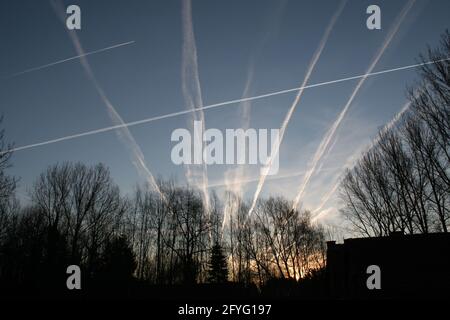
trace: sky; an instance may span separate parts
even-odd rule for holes
[[[316,221],[338,226],[343,223],[339,213],[338,182],[345,168],[349,168],[374,139],[378,130],[391,121],[406,103],[406,89],[417,81],[417,70],[413,68],[304,89],[296,104],[299,90],[239,103],[232,103],[194,113],[188,111],[199,107],[353,76],[416,64],[420,53],[437,44],[442,33],[450,27],[450,2],[445,0],[333,1],[215,0],[113,1],[63,1],[3,0],[0,5],[0,35],[2,42],[0,53],[0,108],[7,140],[20,147],[116,125],[183,111],[189,112],[137,125],[15,151],[9,173],[20,178],[17,193],[23,203],[29,202],[29,191],[37,176],[50,165],[67,161],[80,161],[87,164],[104,163],[109,167],[114,180],[125,193],[131,193],[135,186],[159,177],[176,179],[180,184],[193,183],[206,192],[214,190],[222,198],[226,190],[237,192],[250,201],[260,197],[279,196],[299,200],[299,207],[311,210]],[[284,127],[284,136],[279,148],[279,171],[277,175],[261,177],[259,165],[215,165],[191,167],[174,164],[171,159],[171,133],[178,128],[191,128],[193,119],[202,119],[205,129],[214,128],[221,130],[244,128],[268,129]],[[58,8],[65,8],[73,3],[81,8],[81,30],[68,31]],[[368,30],[366,8],[374,3],[381,8],[381,30]],[[61,61],[90,52],[95,52],[83,57]]]

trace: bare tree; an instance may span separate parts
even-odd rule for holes
[[[410,90],[409,97],[411,104],[409,109],[396,125],[380,132],[376,143],[365,153],[352,170],[348,170],[341,184],[341,197],[345,204],[342,211],[352,224],[357,232],[367,236],[383,236],[395,231],[403,231],[409,233],[426,233],[434,231],[448,232],[448,225],[450,217],[449,207],[450,181],[449,176],[450,156],[450,63],[448,59],[450,52],[450,36],[447,31],[442,37],[441,45],[436,50],[428,49],[427,60],[434,60],[434,64],[424,64],[420,72],[422,81],[415,90]],[[421,60],[425,63],[425,58],[421,55]]]
[[[254,213],[254,233],[253,237],[257,240],[259,251],[254,246],[250,246],[252,254],[258,267],[258,272],[264,272],[266,278],[277,277],[292,279],[300,279],[311,273],[314,270],[322,268],[325,262],[324,233],[323,229],[319,226],[313,226],[310,221],[309,211],[301,212],[292,209],[292,202],[286,200],[282,198],[268,198],[270,199],[260,201]]]
[[[43,214],[50,234],[57,233],[62,234],[69,243],[70,251],[70,259],[75,262],[87,262],[88,268],[92,271],[96,262],[99,251],[109,237],[116,229],[126,208],[126,202],[121,198],[118,187],[113,183],[108,169],[101,164],[91,167],[80,164],[63,163],[65,164],[51,166],[37,180],[31,193],[32,199],[35,204]]]
[[[3,244],[7,236],[11,231],[12,226],[17,222],[17,217],[20,207],[19,203],[15,196],[16,183],[16,179],[7,174],[7,170],[11,165],[10,161],[12,154],[11,149],[12,151],[13,145],[9,144],[5,141],[4,132],[3,128],[0,132],[0,246]],[[0,117],[0,124],[2,123],[3,117]]]

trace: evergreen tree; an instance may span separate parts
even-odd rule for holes
[[[223,252],[222,248],[219,242],[215,242],[211,250],[211,255],[209,265],[208,275],[208,279],[210,283],[223,283],[227,282],[228,276],[228,270],[226,257]]]

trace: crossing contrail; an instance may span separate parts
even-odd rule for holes
[[[362,76],[359,81],[346,104],[338,116],[325,135],[318,147],[313,157],[312,163],[300,186],[296,197],[293,203],[294,208],[297,208],[307,186],[312,176],[314,175],[317,165],[326,151],[337,129],[344,118],[355,97],[367,78],[367,76]],[[390,44],[407,14],[416,0],[410,0],[400,13],[393,27],[388,34],[382,46],[378,51],[374,59],[369,66],[365,74],[370,74],[376,65],[386,49]]]
[[[277,155],[284,136],[285,131],[294,112],[303,94],[304,89],[300,89],[297,94],[289,110],[284,119],[281,127],[278,141],[275,142],[271,149],[271,154],[268,163],[261,174],[259,183],[258,184],[248,214],[250,217],[255,207],[266,178],[271,169],[273,160]],[[337,10],[331,19],[320,42],[318,47],[315,52],[308,68],[301,87],[304,87],[308,81],[318,61],[336,22],[345,7],[346,1],[342,1]]]
[[[255,46],[253,54],[250,60],[243,92],[242,97],[248,97],[251,93],[251,89],[254,78],[256,62],[262,51],[263,53],[267,42],[273,37],[279,28],[279,24],[287,4],[287,0],[278,1],[278,6],[274,11],[267,23],[267,29],[263,36],[259,40],[256,46]],[[237,165],[230,169],[225,171],[224,176],[225,185],[227,191],[232,193],[237,199],[241,199],[243,195],[243,186],[247,180],[247,165]],[[251,111],[251,101],[242,101],[239,107],[239,117],[241,120],[241,129],[246,130],[250,127]],[[236,215],[240,207],[234,203],[236,199],[232,199],[230,195],[225,203],[223,211],[222,230],[223,231],[231,216]],[[244,153],[238,153],[238,157],[245,157]],[[244,163],[238,159],[237,163]]]
[[[72,57],[60,60],[39,66],[35,67],[15,73],[11,75],[2,77],[2,80],[7,80],[24,74],[40,70],[60,64],[66,62],[82,58],[91,55],[99,53],[110,50],[128,45],[135,43],[135,41],[130,41],[122,43],[121,43],[107,47],[77,55]]]
[[[205,132],[205,117],[202,109],[203,105],[198,64],[197,50],[192,17],[192,4],[190,0],[183,0],[181,13],[182,21],[182,68],[181,72],[182,78],[182,90],[187,110],[192,111],[199,110],[199,113],[192,113],[192,122],[189,123],[191,128],[194,132],[195,139],[204,145],[203,137],[197,135],[201,134],[192,128],[194,121],[201,121],[202,131]],[[188,182],[198,186],[202,194],[203,204],[207,213],[209,214],[209,209],[208,178],[206,163],[201,160],[202,164],[185,165],[186,171],[186,177]]]
[[[142,174],[146,179],[149,187],[150,187],[159,194],[164,197],[160,190],[158,185],[151,172],[145,163],[145,159],[142,151],[129,130],[124,124],[125,124],[122,118],[115,108],[98,82],[88,61],[80,40],[77,35],[76,31],[68,31],[71,40],[80,58],[80,62],[86,74],[98,93],[107,110],[109,116],[113,124],[122,126],[116,131],[119,139],[130,152],[132,158],[132,162],[138,172]],[[61,2],[52,1],[52,5],[57,15],[64,21],[63,16],[63,10]]]
[[[368,73],[322,82],[304,86],[272,92],[255,96],[237,99],[208,105],[192,110],[185,110],[147,118],[115,125],[78,133],[40,142],[17,147],[0,152],[0,154],[24,150],[37,147],[64,141],[92,135],[116,130],[121,128],[135,126],[166,119],[204,110],[208,110],[217,108],[228,105],[239,104],[240,102],[247,101],[258,100],[274,96],[295,92],[301,90],[325,86],[373,76],[417,68],[421,66],[433,64],[445,61],[450,61],[450,57],[444,59],[428,61],[423,63],[414,64]]]

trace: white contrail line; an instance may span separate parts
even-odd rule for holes
[[[312,163],[300,186],[296,197],[293,203],[294,209],[297,207],[312,176],[313,176],[317,165],[327,149],[337,129],[344,118],[355,97],[367,78],[367,76],[363,76],[358,83],[355,88],[346,104],[334,122],[325,135],[318,147],[313,157]],[[402,10],[393,27],[389,32],[382,46],[378,51],[374,59],[369,66],[365,74],[370,74],[376,65],[386,49],[388,47],[399,28],[405,17],[413,5],[416,0],[410,0]]]
[[[389,69],[381,70],[381,71],[358,75],[309,85],[259,95],[250,97],[237,99],[208,105],[194,110],[184,110],[163,115],[151,117],[135,121],[127,122],[120,124],[75,134],[27,145],[14,148],[0,152],[0,154],[28,149],[31,148],[50,144],[63,141],[96,134],[115,130],[121,128],[134,126],[183,115],[202,110],[207,110],[216,108],[227,105],[237,104],[244,101],[250,101],[293,92],[301,90],[329,85],[372,76],[416,68],[421,66],[428,65],[450,60],[450,58],[435,60],[423,63],[415,64]]]
[[[192,129],[194,121],[201,121],[202,131],[205,132],[205,118],[202,109],[203,103],[198,66],[198,60],[196,43],[192,18],[192,4],[190,0],[183,0],[181,9],[182,27],[182,63],[181,76],[182,90],[187,110],[193,111],[194,109],[201,110],[197,113],[192,113],[192,123],[189,124]],[[210,211],[209,195],[207,189],[208,183],[208,179],[206,163],[203,160],[201,165],[185,165],[186,173],[186,177],[189,183],[198,187],[202,193],[203,204],[208,215]],[[199,132],[195,131],[194,133],[196,141],[200,141],[204,145],[203,137],[199,137]]]
[[[43,65],[35,67],[22,71],[15,73],[11,75],[2,77],[2,80],[5,80],[13,78],[31,72],[40,70],[53,66],[66,62],[73,60],[80,59],[80,58],[99,53],[117,48],[135,43],[135,41],[129,41],[127,42],[121,43],[100,49],[88,52],[81,54],[68,58],[60,60]]]
[[[283,121],[280,131],[279,138],[271,148],[271,154],[268,163],[261,174],[260,179],[255,192],[252,203],[248,212],[248,216],[251,215],[255,207],[266,178],[271,169],[273,160],[278,154],[280,146],[283,140],[285,131],[296,108],[299,103],[305,89],[300,89],[295,98]],[[345,7],[346,1],[342,1],[337,10],[333,15],[322,37],[309,65],[301,87],[304,87],[308,81],[317,63],[326,44],[336,22]]]

